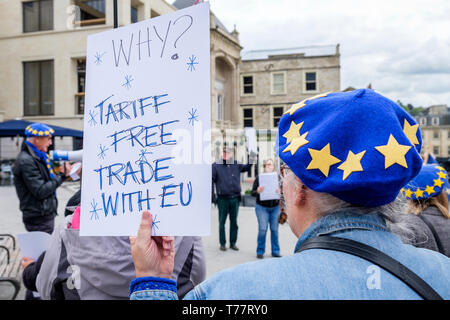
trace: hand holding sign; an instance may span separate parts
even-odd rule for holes
[[[174,259],[175,255],[174,248],[174,238],[166,236],[164,237],[152,237],[152,228],[153,224],[152,215],[147,210],[142,213],[141,223],[138,230],[137,237],[130,237],[130,242],[132,255],[136,271],[136,277],[150,277],[171,278],[174,266]]]

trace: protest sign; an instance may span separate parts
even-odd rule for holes
[[[278,176],[279,175],[275,172],[271,173],[263,173],[258,176],[259,181],[258,181],[260,186],[264,186],[263,190],[260,194],[260,199],[261,201],[270,200],[276,200],[280,199]]]
[[[209,3],[204,3],[148,20],[89,36],[87,46],[84,133],[80,236],[122,236],[135,235],[139,225],[142,211],[149,210],[153,217],[153,235],[210,235],[211,187],[210,132],[210,70]]]

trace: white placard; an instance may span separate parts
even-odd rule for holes
[[[257,141],[256,132],[255,128],[251,127],[245,127],[245,132],[247,144],[247,148],[249,153],[253,152],[256,153],[258,152],[257,147]]]
[[[153,235],[194,236],[205,236],[210,234],[211,185],[210,132],[210,40],[209,3],[203,3],[176,12],[108,31],[88,36],[86,66],[86,85],[83,152],[82,197],[80,227],[80,236],[122,236],[135,235],[139,225],[142,211],[149,210],[153,217]]]
[[[47,233],[39,231],[34,231],[30,232],[24,233],[17,235],[18,242],[20,249],[22,257],[26,257],[31,258],[36,261],[43,252],[47,250],[48,245],[51,238],[51,235]]]
[[[276,200],[280,199],[280,194],[276,191],[278,190],[279,192],[278,174],[275,172],[271,173],[263,173],[258,176],[259,181],[259,186],[264,186],[263,190],[260,194],[260,199],[261,201],[270,200]]]

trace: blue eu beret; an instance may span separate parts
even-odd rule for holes
[[[405,110],[389,99],[369,89],[361,89],[348,92],[327,93],[306,99],[293,105],[282,117],[279,123],[278,144],[278,154],[300,180],[309,188],[317,192],[325,192],[349,203],[365,206],[380,206],[394,201],[402,187],[418,174],[422,166],[420,151],[422,141],[419,125]]]
[[[54,134],[54,130],[52,128],[45,124],[41,123],[33,123],[26,127],[25,132],[25,136],[28,137],[37,137],[50,136]]]
[[[447,186],[448,177],[445,169],[437,164],[425,164],[422,168],[418,175],[407,184],[401,191],[407,199],[417,200],[430,198],[439,195]]]

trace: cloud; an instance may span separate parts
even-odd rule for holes
[[[274,1],[264,0],[211,0],[211,9],[230,31],[235,24],[240,34],[240,41],[245,50],[288,48],[322,44],[341,44],[341,88],[352,87],[366,87],[370,82],[375,89],[386,94],[392,99],[415,105],[442,104],[450,104],[450,53],[450,0],[380,0],[376,2],[352,0],[280,0]]]

